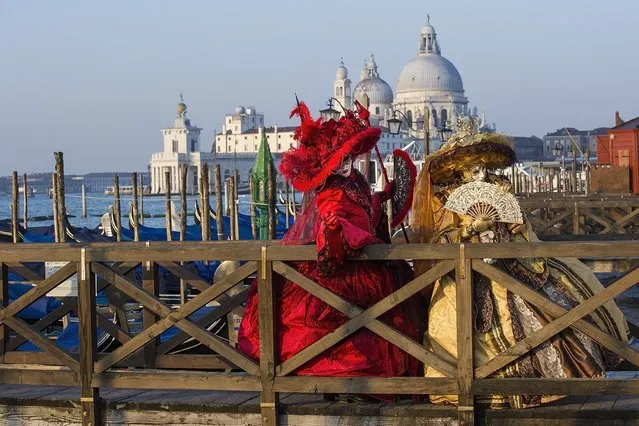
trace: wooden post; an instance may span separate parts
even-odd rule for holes
[[[230,217],[230,240],[239,240],[238,236],[236,235],[235,218],[237,205],[235,203],[233,199],[233,195],[235,192],[235,176],[230,176],[228,181],[229,183],[229,189],[228,193],[230,194],[229,204],[230,210],[229,219]]]
[[[511,167],[511,189],[514,195],[515,194],[516,195],[517,194],[516,181],[515,170],[516,168],[514,164]]]
[[[276,195],[275,174],[270,161],[267,166],[267,174],[268,180],[267,184],[268,196],[268,219],[269,239],[276,239],[276,231],[277,215],[275,205]]]
[[[584,169],[585,180],[584,185],[584,189],[585,195],[589,195],[590,191],[590,141],[588,141],[588,143],[586,147],[586,151],[585,155],[586,157],[586,161]]]
[[[179,168],[180,174],[180,199],[181,203],[180,214],[180,241],[186,241],[187,210],[187,182],[188,164],[181,164]]]
[[[286,193],[285,200],[286,204],[285,209],[285,216],[286,224],[285,226],[287,230],[289,227],[289,209],[290,205],[289,192],[289,181],[285,179],[285,189]]]
[[[143,172],[140,176],[140,216],[139,223],[143,225],[144,225],[144,177],[144,173]]]
[[[94,370],[94,366],[97,359],[96,324],[96,285],[95,276],[91,269],[91,265],[86,255],[86,248],[81,248],[81,261],[77,264],[79,336],[80,340],[80,376],[82,425],[98,425],[102,424],[100,412],[99,389],[91,386]]]
[[[133,197],[132,204],[133,224],[134,232],[134,241],[139,241],[139,228],[138,224],[139,219],[138,210],[138,196],[137,173],[133,171],[132,176],[132,191],[133,189],[132,196]]]
[[[578,202],[574,202],[573,219],[573,234],[576,235],[581,233],[580,230],[580,218]]]
[[[221,176],[220,168],[219,164],[216,164],[214,170],[214,187],[215,191],[216,211],[216,220],[217,236],[217,240],[220,241],[224,240],[223,206]]]
[[[5,263],[0,263],[0,309],[6,308],[9,304],[9,291],[8,268]],[[0,324],[0,362],[3,362],[4,356],[9,339],[10,335],[10,330],[5,324]]]
[[[23,174],[23,227],[26,231],[28,228],[28,192],[27,173]]]
[[[167,241],[172,241],[172,231],[171,208],[171,174],[170,170],[165,170],[165,208],[166,214],[165,218],[166,234]]]
[[[158,267],[155,262],[148,261],[143,263],[143,267],[142,286],[145,291],[157,298],[159,295],[159,278]],[[146,368],[155,368],[156,352],[156,348],[159,342],[159,335],[157,338],[152,340],[144,346],[144,359]],[[154,312],[144,307],[143,312],[143,327],[145,330],[152,326],[159,318]],[[146,242],[146,248],[150,246],[150,242]]]
[[[12,176],[12,191],[11,214],[11,220],[12,240],[14,244],[18,242],[19,211],[18,213],[19,205],[19,201],[18,196],[19,192],[18,185],[18,178],[17,171],[13,171]]]
[[[261,401],[260,408],[262,419],[262,425],[276,426],[279,422],[278,413],[278,394],[273,391],[273,386],[275,374],[275,368],[277,364],[275,338],[277,331],[275,327],[275,295],[272,276],[272,262],[267,261],[267,249],[265,245],[262,249],[262,260],[259,264],[258,275],[258,293],[260,356],[260,377],[262,384]]]
[[[64,161],[62,152],[56,152],[54,154],[56,162],[57,189],[58,193],[57,195],[58,215],[59,242],[66,242],[66,225],[67,219],[65,199],[64,172]]]
[[[292,191],[293,207],[292,211],[294,221],[296,218],[297,211],[296,194],[295,187],[292,185],[291,184]]]
[[[52,175],[52,187],[51,191],[52,195],[52,208],[53,212],[52,213],[54,229],[54,238],[55,242],[60,242],[59,230],[58,228],[59,224],[58,217],[58,212],[57,195],[58,197],[57,188],[58,183],[55,171]]]
[[[235,205],[235,215],[234,220],[231,225],[235,227],[235,232],[236,240],[239,240],[239,189],[240,183],[239,170],[236,168],[234,172],[235,178],[235,189],[233,193],[232,201]]]
[[[202,237],[203,241],[209,241],[211,238],[211,234],[210,230],[211,226],[210,207],[210,200],[209,171],[208,164],[204,163],[202,166],[201,187],[202,196],[201,207],[201,211]],[[215,222],[219,222],[219,218],[218,220]]]
[[[225,214],[226,216],[230,216],[230,207],[229,180],[230,179],[226,178],[224,184],[224,194],[225,210]],[[229,229],[229,236],[231,232]]]
[[[459,263],[456,269],[456,304],[457,326],[457,362],[459,391],[458,412],[458,418],[460,426],[474,424],[474,397],[472,389],[474,374],[473,322],[473,307],[472,270],[471,261],[465,258],[465,244],[460,244]]]
[[[81,188],[81,215],[84,219],[85,218],[87,217],[87,211],[86,190],[86,185],[82,183]]]
[[[116,241],[120,242],[122,238],[121,235],[122,226],[121,225],[121,210],[120,199],[119,180],[119,176],[116,174],[114,177],[114,216],[116,228]]]
[[[251,230],[253,239],[256,240],[258,239],[258,235],[256,219],[257,219],[256,215],[255,194],[255,186],[254,182],[253,177],[249,175],[249,191],[250,195],[249,197],[250,203],[249,207],[251,222]]]

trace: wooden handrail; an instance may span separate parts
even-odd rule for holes
[[[259,390],[262,394],[261,413],[265,423],[270,425],[278,423],[277,393],[282,392],[439,393],[460,395],[459,419],[468,423],[474,419],[474,396],[485,393],[519,392],[517,386],[542,394],[607,393],[620,389],[628,393],[639,393],[638,381],[630,379],[615,381],[620,384],[600,386],[588,385],[596,379],[564,380],[498,379],[490,375],[566,328],[574,328],[639,366],[639,354],[617,338],[606,334],[583,318],[615,296],[633,286],[639,272],[633,272],[569,312],[480,259],[551,257],[639,257],[639,241],[563,242],[476,244],[423,244],[377,245],[364,248],[356,260],[437,260],[436,266],[368,309],[358,307],[297,272],[288,262],[317,259],[315,246],[283,246],[275,241],[235,241],[231,242],[184,242],[0,245],[0,257],[3,273],[0,288],[5,293],[8,265],[34,261],[65,261],[70,263],[52,276],[35,282],[34,289],[11,303],[0,304],[0,331],[7,332],[7,326],[20,334],[12,340],[0,334],[0,383],[36,383],[54,385],[81,385],[83,409],[94,424],[100,422],[99,387],[180,389]],[[553,320],[534,334],[484,365],[476,365],[472,345],[472,287],[473,271],[495,279],[511,291],[546,312]],[[377,378],[298,377],[290,375],[302,364],[332,347],[361,328],[366,328],[444,374],[446,378]],[[451,274],[454,268],[457,283],[457,308],[458,362],[455,366],[435,356],[423,346],[379,319],[381,315],[444,275]],[[277,334],[274,274],[288,278],[351,318],[344,325],[282,364],[277,358],[275,339]],[[248,293],[246,289],[231,297],[223,293],[254,274],[259,279],[261,360],[259,364],[204,329],[207,320],[220,318],[242,303]],[[145,310],[144,332],[134,336],[116,324],[103,328],[120,338],[121,347],[107,354],[97,354],[95,329],[106,321],[96,313],[95,296],[96,289],[111,288],[143,305]],[[76,272],[80,289],[78,300],[55,311],[33,326],[16,318],[21,309],[59,285]],[[40,331],[72,310],[79,310],[82,354],[79,358],[56,347]],[[202,292],[176,310],[159,301],[157,269],[161,265]],[[177,263],[196,260],[230,260],[248,261],[239,269],[213,285]],[[191,336],[217,352],[212,355],[180,355],[179,360],[169,350]],[[13,362],[33,362],[13,350],[24,341],[32,341],[44,350],[34,360],[53,365],[48,367],[34,363],[18,367]],[[191,321],[188,317],[211,300],[219,302],[218,308],[199,321]],[[155,337],[172,326],[177,326],[181,333],[159,346]],[[189,372],[177,374],[165,368],[187,369],[193,359],[193,369],[218,368],[219,372]],[[129,273],[140,263],[149,270],[140,283]],[[117,369],[127,364],[146,368],[134,371]],[[242,368],[243,373],[221,372],[230,366]],[[134,359],[137,350],[144,350],[144,360]]]

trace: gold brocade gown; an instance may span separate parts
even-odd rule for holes
[[[483,365],[511,346],[548,324],[552,319],[535,307],[509,291],[497,282],[473,273],[474,333],[474,348],[475,366]],[[603,376],[605,370],[620,362],[617,355],[601,347],[581,332],[568,328],[526,355],[495,373],[497,377],[590,378]],[[566,309],[570,309],[604,288],[589,268],[574,258],[536,258],[532,259],[503,259],[494,261],[493,266],[511,275]],[[479,235],[468,236],[463,230],[471,223],[471,218],[442,208],[449,192],[443,191],[425,200],[423,196],[426,192],[417,191],[413,209],[412,231],[417,234],[417,240],[431,237],[433,242],[450,243],[480,243]],[[428,312],[428,328],[424,336],[425,343],[438,357],[456,364],[457,352],[456,319],[456,286],[454,272],[435,282]],[[620,340],[627,341],[628,332],[627,323],[614,301],[609,301],[584,319],[592,321],[605,332]],[[523,408],[540,404],[560,397],[534,395],[478,396],[476,401],[496,407]],[[492,227],[496,241],[539,241],[529,228],[513,236],[504,224],[497,224]],[[426,233],[419,222],[423,215],[419,210],[423,202],[431,202],[435,229]],[[457,395],[430,395],[431,402],[457,404]],[[443,377],[443,374],[428,366],[425,370],[425,377]],[[427,262],[415,262],[416,274],[423,273],[429,266]]]

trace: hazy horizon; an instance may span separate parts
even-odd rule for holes
[[[418,35],[429,12],[444,55],[461,73],[467,98],[502,132],[515,136],[542,136],[565,126],[586,129],[612,125],[616,109],[625,120],[639,115],[632,92],[639,65],[630,48],[639,40],[639,36],[630,19],[639,12],[639,3],[630,1],[490,1],[422,2],[410,0],[397,5],[376,1],[341,2],[336,8],[309,1],[244,2],[240,8],[232,2],[113,1],[101,4],[77,1],[52,2],[42,1],[5,1],[0,4],[3,66],[0,70],[0,122],[4,155],[0,156],[0,175],[53,171],[53,151],[65,152],[65,171],[70,174],[110,171],[145,170],[152,153],[163,150],[160,129],[171,124],[182,92],[192,123],[202,128],[201,149],[210,151],[214,129],[220,129],[225,115],[239,105],[252,105],[265,114],[266,125],[295,125],[288,117],[296,93],[317,113],[331,93],[336,67],[343,56],[354,88],[365,58],[374,52],[381,76],[395,90],[400,71],[416,54]]]

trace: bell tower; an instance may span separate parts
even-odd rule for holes
[[[336,72],[336,78],[333,85],[333,97],[337,99],[346,109],[352,109],[351,81],[348,77],[348,71],[344,64],[343,60],[342,58]],[[337,105],[332,106],[341,112],[341,107]]]

